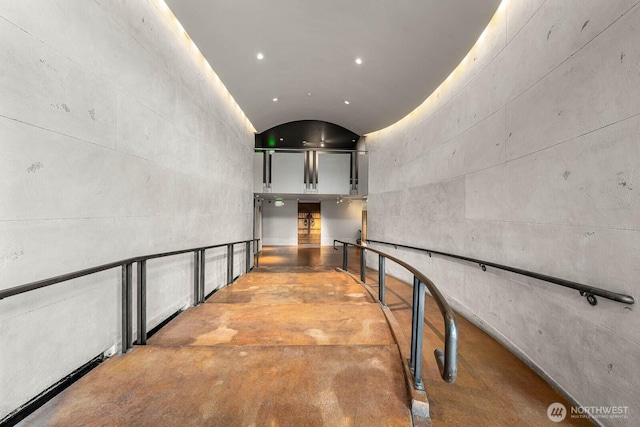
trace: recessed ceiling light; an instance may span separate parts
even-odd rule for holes
[[[281,137],[280,140],[281,141],[285,140]]]
[[[351,103],[347,100],[346,100],[343,102],[347,105],[348,105]]]
[[[324,141],[322,144],[321,142],[321,147],[324,147],[325,146]]]
[[[313,93],[309,92],[308,91],[307,96],[311,96],[312,94]]]
[[[264,57],[263,53],[259,52],[256,56],[257,59],[260,60],[264,59]]]
[[[278,100],[277,96],[276,98],[275,96],[273,99],[273,102],[277,102]]]
[[[352,142],[355,142],[357,140],[353,139]]]
[[[359,57],[355,59],[355,63],[359,65],[361,65],[363,61],[361,61],[363,60]]]

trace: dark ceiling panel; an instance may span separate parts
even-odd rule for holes
[[[355,149],[359,135],[345,128],[335,124],[327,122],[315,120],[303,120],[286,123],[276,126],[261,133],[256,135],[255,144],[255,148],[274,148],[278,149],[297,148],[295,149],[308,148],[343,149]]]

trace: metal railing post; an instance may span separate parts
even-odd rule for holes
[[[379,287],[378,291],[379,293],[379,300],[382,306],[386,306],[385,297],[385,277],[386,279],[385,272],[385,257],[379,254],[379,269],[378,267],[379,275],[378,279]]]
[[[343,269],[345,272],[348,271],[348,247],[347,243],[343,243]]]
[[[259,260],[260,252],[259,241],[255,240],[257,241],[254,241],[255,262],[255,267],[258,268],[259,266]]]
[[[232,243],[229,248],[229,254],[231,262],[229,264],[229,283],[233,283],[233,254],[234,246]]]
[[[126,353],[132,346],[131,342],[132,334],[132,289],[131,285],[132,279],[132,264],[122,264],[122,331],[121,354]]]
[[[231,284],[232,282],[233,268],[233,246],[234,245],[231,244],[227,245],[227,285]]]
[[[194,291],[193,306],[197,306],[200,302],[199,295],[199,291],[200,287],[199,283],[200,279],[200,275],[199,271],[200,265],[200,250],[196,250],[194,253]]]
[[[422,368],[422,348],[424,325],[424,311],[425,289],[425,284],[419,281],[418,284],[418,315],[417,328],[416,351],[416,360],[414,376],[414,388],[417,390],[424,391],[424,385],[421,378]]]
[[[199,277],[200,275],[199,282],[199,303],[204,302],[205,294],[205,259],[206,261],[205,254],[205,249],[200,250],[200,260]]]
[[[360,270],[360,280],[364,283],[366,283],[366,250],[363,248],[361,248]]]
[[[140,345],[146,345],[147,336],[146,325],[146,260],[137,262],[137,283],[138,321],[138,338],[137,343]]]
[[[249,242],[246,242],[246,273],[248,274],[251,270],[251,264],[250,266],[251,260],[251,253],[250,255],[251,249],[251,241],[247,241]]]
[[[412,314],[411,349],[410,362],[410,369],[413,375],[415,373],[416,363],[416,351],[417,329],[417,325],[418,317],[417,313],[418,307],[418,289],[419,283],[418,278],[414,275],[413,284]]]

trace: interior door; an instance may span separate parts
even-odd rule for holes
[[[321,218],[320,203],[308,203],[298,202],[298,245],[320,245],[321,239]]]

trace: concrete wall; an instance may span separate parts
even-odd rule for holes
[[[460,66],[418,109],[393,126],[366,137],[370,156],[368,215],[369,237],[454,253],[510,265],[640,297],[640,25],[639,1],[511,1],[498,11],[487,30]],[[640,315],[637,306],[627,306],[600,298],[598,306],[592,307],[575,291],[520,276],[490,270],[484,273],[475,265],[383,247],[421,268],[441,289],[454,306],[535,366],[580,404],[628,406],[634,412],[629,419],[600,420],[607,425],[632,425],[640,405],[638,361],[640,357]]]
[[[318,194],[339,194],[348,195],[350,192],[350,154],[328,154],[318,153]]]
[[[266,189],[263,183],[263,152],[254,153],[252,162],[253,172],[253,192],[258,193],[291,194],[305,194],[304,173],[304,153],[286,153],[275,151],[272,156],[272,180],[271,189]],[[346,195],[350,194],[350,154],[334,153],[318,153],[318,185],[315,194],[323,194]],[[359,178],[361,183],[358,194],[366,196],[367,164],[367,159],[366,155],[359,155]]]
[[[350,204],[346,201],[339,203],[332,201],[323,202],[321,207],[322,209],[322,227],[321,244],[324,246],[332,246],[334,238],[355,243],[360,236],[359,230],[362,228],[362,216],[363,202],[360,200],[353,200]]]
[[[298,245],[297,217],[298,211],[297,201],[293,200],[285,200],[284,205],[280,207],[276,207],[272,200],[264,200],[262,203],[263,208],[262,213],[262,244],[265,246],[283,246]]]
[[[0,197],[0,287],[5,288],[137,255],[250,238],[252,234],[252,127],[190,42],[176,28],[175,23],[151,1],[124,2],[71,0],[60,2],[27,0],[0,3]],[[117,350],[120,344],[120,271],[113,270],[0,301],[0,419],[96,355]],[[188,255],[148,262],[148,329],[192,301],[192,257]],[[226,270],[216,250],[207,254],[207,292],[221,284]],[[236,274],[245,260],[237,247]]]
[[[350,204],[345,201],[339,204],[332,200],[321,201],[321,246],[332,246],[334,238],[354,242],[359,236],[358,230],[361,229],[361,222],[363,205],[363,201],[355,200]],[[273,203],[263,202],[263,222],[262,226],[263,238],[263,244],[267,246],[294,246],[298,245],[297,224],[298,205],[296,200],[285,200],[285,206],[276,208]]]
[[[261,193],[265,191],[265,188],[263,182],[263,153],[256,153],[254,152],[252,156],[253,160],[252,159],[253,165],[253,189],[254,193]]]
[[[272,183],[271,192],[276,193],[303,193],[304,189],[304,153],[286,153],[276,152],[271,156],[272,160]],[[262,176],[262,168],[259,175]],[[258,174],[255,170],[253,174]]]

